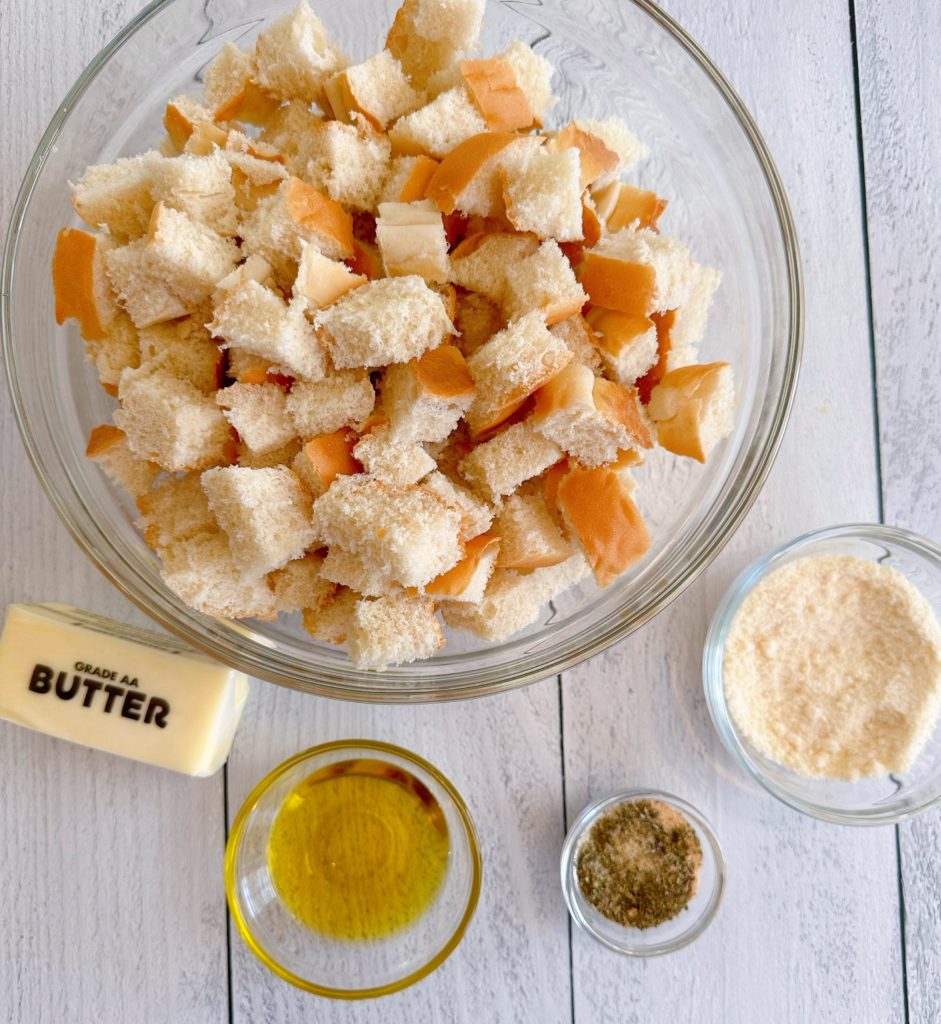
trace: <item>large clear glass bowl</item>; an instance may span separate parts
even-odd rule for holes
[[[704,466],[657,451],[638,473],[639,501],[653,535],[652,551],[606,591],[585,583],[553,604],[539,624],[502,645],[484,644],[456,635],[439,657],[379,674],[354,670],[343,651],[318,644],[303,632],[296,616],[271,623],[217,621],[192,611],[162,585],[155,558],[134,527],[135,509],[83,455],[89,429],[110,417],[114,402],[98,387],[74,326],[56,327],[49,268],[57,230],[75,222],[67,186],[88,165],[141,151],[160,142],[162,109],[172,95],[198,92],[202,70],[227,39],[249,43],[263,25],[292,6],[290,0],[160,0],[146,8],[89,66],[59,109],[38,148],[15,207],[3,264],[2,331],[8,381],[25,445],[48,496],[77,541],[114,584],[157,621],[193,645],[255,676],[324,695],[377,702],[459,698],[507,689],[555,674],[603,650],[651,618],[696,578],[727,541],[757,495],[781,439],[796,384],[802,333],[802,289],[796,239],[786,197],[762,138],[744,106],[711,61],[674,21],[647,0],[614,0],[593,4],[590,22],[579,0],[543,0],[539,5],[490,1],[482,42],[485,52],[494,52],[521,37],[557,66],[556,91],[562,96],[551,124],[576,116],[622,115],[652,151],[635,178],[672,200],[661,228],[689,243],[697,259],[720,268],[723,276],[701,357],[733,362],[738,390],[734,432]],[[380,47],[396,4],[377,0],[320,0],[316,10],[350,56],[359,60]]]

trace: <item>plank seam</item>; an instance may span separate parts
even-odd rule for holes
[[[563,827],[563,837],[568,834],[567,792],[564,735],[564,717],[562,677],[560,673],[557,677],[557,685],[559,716],[559,734]],[[574,970],[573,961],[573,933],[571,916],[566,909],[570,1006],[570,1021],[575,1024]]]
[[[226,925],[225,929],[227,960],[227,980],[228,1020],[229,1024],[234,1024],[234,1004],[232,954],[232,938],[231,917],[227,898],[225,904]],[[229,793],[228,760],[223,766],[224,833],[226,848],[228,843],[229,833]]]

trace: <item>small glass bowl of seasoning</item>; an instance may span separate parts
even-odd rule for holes
[[[634,789],[617,793],[587,806],[566,836],[561,858],[561,882],[567,906],[575,922],[610,950],[642,958],[677,951],[702,934],[717,912],[725,884],[725,866],[721,850],[711,826],[697,810],[676,796],[660,791]]]
[[[345,740],[313,747],[278,766],[254,788],[234,821],[226,849],[225,882],[229,910],[242,937],[254,954],[276,975],[311,993],[338,999],[370,998],[397,992],[425,977],[445,960],[461,941],[476,908],[481,886],[481,858],[474,825],[459,792],[433,765],[403,748],[371,740]]]

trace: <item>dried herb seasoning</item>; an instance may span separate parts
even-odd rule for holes
[[[604,916],[621,925],[642,929],[656,926],[670,920],[686,908],[696,892],[702,860],[702,849],[696,831],[677,809],[660,801],[642,799],[618,804],[603,814],[594,824],[579,846],[576,865],[578,883],[586,899]]]

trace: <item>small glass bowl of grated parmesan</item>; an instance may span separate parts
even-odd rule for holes
[[[941,803],[941,624],[941,547],[911,532],[888,526],[856,524],[818,530],[800,537],[756,560],[740,575],[718,605],[706,638],[703,660],[704,689],[710,713],[722,741],[735,759],[771,794],[801,812],[835,823],[861,825],[894,823]]]

